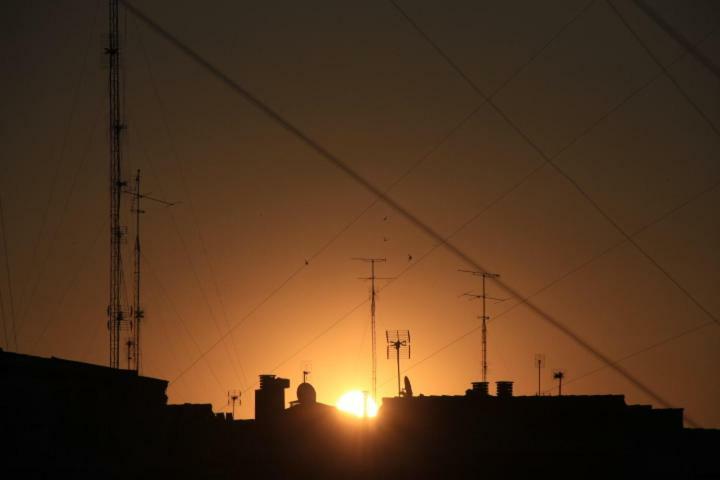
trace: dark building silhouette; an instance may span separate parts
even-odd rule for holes
[[[273,420],[279,418],[285,408],[285,397],[284,390],[290,386],[289,379],[278,378],[274,375],[265,374],[259,376],[259,382],[260,388],[255,391],[255,408],[256,420],[262,422]]]
[[[167,381],[139,376],[132,372],[53,358],[42,358],[0,351],[0,392],[3,478],[70,476],[74,478],[145,478],[150,476],[184,478],[521,478],[532,476],[571,478],[720,478],[720,468],[714,458],[720,443],[720,430],[683,429],[682,409],[654,409],[649,406],[627,405],[622,395],[564,396],[512,396],[512,382],[497,382],[497,395],[489,395],[487,383],[475,382],[464,396],[412,396],[385,398],[377,419],[358,419],[341,413],[333,407],[318,402],[314,387],[307,382],[297,386],[297,399],[285,408],[284,392],[290,381],[270,375],[262,375],[256,395],[256,420],[234,420],[229,416],[214,413],[210,404],[167,405]]]

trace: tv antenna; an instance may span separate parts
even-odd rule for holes
[[[133,305],[131,309],[130,315],[133,320],[130,324],[130,334],[126,343],[127,347],[128,370],[132,369],[139,373],[141,366],[141,324],[144,318],[145,313],[141,306],[141,253],[140,230],[140,215],[146,213],[141,207],[141,200],[145,199],[170,207],[175,205],[176,203],[169,202],[141,193],[140,186],[140,171],[138,168],[135,178],[135,185],[133,190],[123,190],[123,192],[132,196],[133,200],[133,204],[131,212],[135,214],[135,235],[134,258],[134,292]]]
[[[241,405],[241,400],[240,400],[242,392],[239,390],[229,390],[228,393],[228,405],[232,404],[232,419],[235,420],[235,405]]]
[[[534,359],[534,365],[538,370],[538,384],[537,395],[540,396],[541,394],[541,371],[545,366],[545,354],[537,353]]]
[[[371,273],[370,277],[360,277],[361,280],[371,280],[371,335],[372,357],[372,371],[371,392],[373,400],[377,403],[377,381],[376,376],[377,364],[376,341],[376,297],[375,280],[382,279],[391,279],[391,277],[377,277],[375,274],[375,263],[383,263],[388,260],[385,258],[371,258],[357,257],[352,259],[369,263],[371,267]]]
[[[482,294],[479,295],[468,293],[462,295],[482,299],[482,314],[481,318],[482,324],[481,330],[482,334],[482,381],[487,383],[487,322],[489,319],[486,309],[486,301],[488,299],[501,302],[506,300],[489,296],[486,293],[486,279],[489,278],[495,279],[500,277],[501,275],[494,273],[466,270],[459,270],[460,272],[469,273],[482,278]]]
[[[401,389],[400,366],[400,359],[410,359],[411,355],[410,342],[410,334],[409,330],[386,330],[386,339],[387,343],[386,350],[386,358],[389,360],[391,356],[391,349],[395,349],[395,356],[397,364],[397,376],[398,396],[403,396],[403,390]]]
[[[565,376],[565,371],[562,369],[558,369],[553,372],[553,379],[558,380],[558,396],[562,396],[562,382]]]

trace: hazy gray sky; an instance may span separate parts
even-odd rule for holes
[[[456,269],[468,267],[384,204],[377,204],[343,232],[344,228],[375,200],[370,193],[314,153],[130,15],[123,28],[127,133],[123,168],[128,179],[141,168],[145,193],[181,203],[171,208],[147,204],[143,218],[145,328],[143,374],[174,379],[234,325],[235,332],[169,388],[170,402],[209,402],[222,409],[228,389],[250,389],[258,374],[274,372],[292,379],[290,400],[307,364],[320,401],[332,404],[345,390],[370,388],[369,310],[366,266],[350,257],[387,256],[378,273],[398,280],[381,282],[378,309],[380,395],[394,394],[394,363],[385,360],[384,329],[411,329],[413,342],[411,366],[479,325],[480,304],[458,296],[481,285]],[[154,19],[348,163],[392,197],[524,295],[531,295],[567,275],[532,300],[612,359],[623,359],[622,366],[704,426],[720,427],[719,336],[718,325],[709,325],[646,351],[642,350],[711,321],[554,170],[491,108],[484,106],[457,128],[483,101],[388,1],[336,2],[175,2],[147,0],[141,6]],[[715,317],[720,316],[720,190],[720,139],[617,18],[605,1],[516,1],[398,2],[486,95],[496,92],[495,103],[625,231]],[[19,352],[107,364],[108,181],[106,71],[103,52],[106,36],[106,2],[5,1],[0,16],[3,103],[0,119],[0,181],[11,283],[1,274],[5,328],[10,330],[10,291],[12,287]],[[489,380],[514,380],[518,394],[535,393],[534,353],[545,352],[544,386],[550,388],[553,368],[565,368],[568,393],[625,393],[630,403],[652,403],[648,397],[608,368],[572,381],[603,366],[598,360],[522,306],[489,323]],[[615,4],[691,100],[720,128],[720,81],[626,0]],[[416,392],[459,394],[480,376],[480,335],[478,330],[408,371]],[[720,15],[713,1],[652,1],[652,7],[718,65],[720,61]],[[491,318],[517,304],[517,297],[490,306]],[[127,242],[125,278],[130,299],[132,241]],[[244,393],[241,415],[253,415],[252,391]],[[551,43],[543,48],[576,14],[578,18]],[[306,349],[299,349],[348,314]],[[490,283],[489,295],[508,296]],[[124,224],[131,224],[127,202]],[[272,298],[248,316],[273,291]]]

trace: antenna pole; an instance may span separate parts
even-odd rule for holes
[[[131,195],[133,199],[132,211],[135,215],[134,271],[133,280],[134,285],[133,294],[133,306],[131,310],[131,315],[134,321],[130,325],[130,334],[126,344],[128,348],[128,369],[132,369],[139,373],[141,369],[141,327],[145,317],[145,313],[141,305],[141,240],[140,242],[141,228],[140,215],[146,213],[141,207],[141,200],[144,199],[167,206],[173,206],[176,204],[141,193],[140,186],[141,172],[138,168],[135,178],[135,184],[133,190],[124,190],[121,192]],[[131,359],[135,361],[131,365]]]
[[[562,396],[562,382],[565,375],[565,374],[564,370],[556,370],[553,374],[553,378],[558,380],[558,396]]]
[[[487,331],[486,322],[487,318],[486,307],[486,276],[484,273],[482,276],[482,306],[483,310],[482,315],[482,381],[487,383]]]
[[[371,275],[362,279],[371,281],[371,329],[372,361],[372,372],[371,391],[373,400],[377,402],[377,380],[376,376],[377,366],[376,339],[376,297],[375,280],[384,278],[386,277],[377,277],[375,274],[375,263],[380,262],[386,262],[387,258],[353,258],[356,260],[364,261],[370,263],[371,267]]]
[[[545,355],[541,353],[535,354],[535,365],[538,370],[538,384],[537,395],[540,396],[542,391],[541,388],[541,371],[545,366]]]
[[[562,376],[560,376],[559,379],[558,392],[558,396],[561,396],[562,394]]]
[[[134,366],[135,371],[139,373],[141,369],[141,324],[144,317],[144,312],[141,306],[141,253],[140,230],[140,215],[145,212],[141,208],[141,200],[143,196],[140,189],[140,169],[136,171],[134,196],[135,230],[134,269],[134,305],[133,344],[135,365]]]
[[[488,367],[487,362],[487,320],[489,320],[486,308],[486,301],[488,298],[499,301],[503,301],[505,300],[487,296],[486,291],[486,278],[498,278],[501,276],[495,273],[461,270],[460,271],[483,277],[482,278],[482,295],[465,294],[464,295],[482,299],[482,314],[481,318],[482,324],[481,330],[482,336],[482,348],[481,352],[482,364],[482,381],[487,383],[487,371]]]
[[[121,192],[123,185],[121,167],[121,132],[124,128],[121,115],[119,45],[118,10],[118,0],[109,0],[109,27],[108,46],[105,51],[109,61],[109,150],[110,170],[109,175],[110,185],[110,283],[109,302],[107,310],[108,318],[108,327],[110,336],[109,363],[111,368],[120,368],[120,342],[121,330],[124,323],[124,316],[120,301],[120,294],[122,278],[122,268],[121,247],[123,232],[120,223],[120,214]]]
[[[400,380],[400,366],[401,352],[403,358],[410,358],[410,334],[409,330],[386,330],[387,353],[387,359],[390,359],[390,350],[391,348],[395,350],[395,354],[397,367],[397,374],[398,396],[402,397],[402,392]]]
[[[401,396],[402,392],[400,382],[400,346],[399,344],[396,348],[397,373],[398,397],[399,396]]]

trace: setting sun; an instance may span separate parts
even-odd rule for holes
[[[374,400],[365,392],[357,390],[353,390],[342,395],[338,400],[336,405],[338,409],[344,412],[349,413],[358,417],[374,417],[377,415],[378,407]]]

